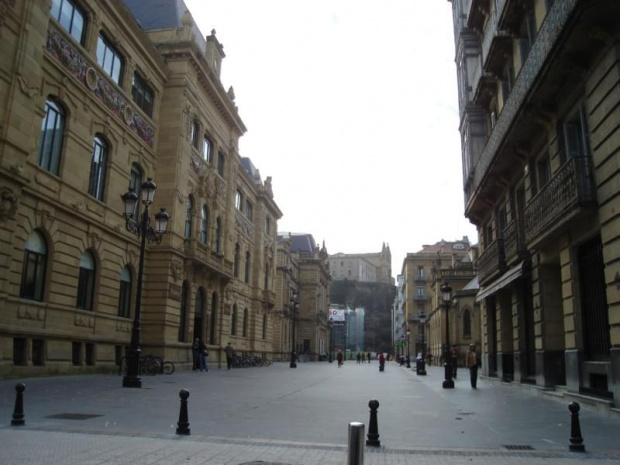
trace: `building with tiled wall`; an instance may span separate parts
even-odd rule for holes
[[[589,395],[598,405],[617,403],[620,396],[620,264],[618,260],[620,239],[620,150],[620,111],[620,4],[615,0],[452,0],[455,35],[466,217],[477,226],[480,239],[480,257],[477,264],[480,289],[477,299],[482,303],[483,375],[549,388],[559,387],[569,395]]]

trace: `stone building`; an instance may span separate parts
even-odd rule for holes
[[[408,340],[410,357],[422,351],[425,355],[429,350],[434,359],[438,360],[446,341],[445,316],[440,305],[438,290],[444,282],[448,282],[455,292],[474,278],[475,274],[469,253],[471,248],[469,240],[465,235],[461,241],[441,241],[431,245],[424,245],[421,251],[414,253],[408,253],[403,262],[401,274],[403,278],[402,292],[403,294],[404,336],[407,340],[406,329],[410,331]],[[475,309],[471,307],[463,307],[457,312],[451,312],[451,342],[456,340],[456,336],[462,328],[461,320],[471,318],[475,319]],[[423,326],[420,320],[421,313],[427,318]]]
[[[278,348],[280,360],[289,360],[294,338],[296,351],[301,360],[318,360],[323,355],[328,353],[330,328],[328,318],[330,298],[330,276],[325,245],[319,248],[311,234],[278,233],[278,269],[276,289],[278,293],[276,311],[275,333],[274,346]],[[299,308],[294,316],[291,299],[294,293],[298,294]],[[295,327],[294,337],[292,336],[293,327]]]
[[[480,239],[478,270],[483,331],[483,374],[547,388],[562,386],[569,396],[588,394],[602,407],[620,398],[620,214],[619,128],[620,118],[620,3],[616,0],[591,1],[587,0],[451,0],[453,8],[466,216],[477,226]]]
[[[233,89],[225,90],[219,78],[224,52],[214,33],[204,38],[182,1],[159,2],[142,0],[3,0],[0,27],[0,98],[4,103],[0,112],[0,363],[0,376],[52,373],[69,373],[114,369],[130,342],[139,278],[140,239],[126,228],[122,195],[131,189],[140,196],[142,183],[151,177],[157,185],[151,216],[164,207],[171,218],[161,243],[149,242],[146,246],[141,309],[141,352],[161,355],[184,368],[191,364],[191,340],[204,337],[210,348],[212,362],[221,357],[220,347],[231,341],[236,349],[270,354],[276,254],[276,229],[281,213],[274,200],[270,177],[263,181],[249,159],[240,157],[237,143],[246,130],[235,105]],[[142,205],[126,221],[131,225],[142,216]]]
[[[390,246],[383,243],[381,252],[375,253],[350,254],[338,253],[329,256],[329,266],[332,279],[337,280],[342,280],[344,279],[361,282],[377,282],[381,283],[394,284],[394,278],[392,277],[391,258]]]

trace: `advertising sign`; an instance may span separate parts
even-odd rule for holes
[[[329,317],[331,321],[336,322],[344,322],[345,320],[345,310],[341,309],[330,308],[329,313]]]

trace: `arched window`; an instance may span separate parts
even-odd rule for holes
[[[105,183],[108,148],[107,144],[103,138],[96,136],[93,142],[93,150],[92,154],[88,193],[92,196],[101,201],[103,201],[104,187]]]
[[[211,142],[209,138],[205,136],[203,140],[202,154],[203,156],[204,161],[211,163],[212,159],[212,146]]]
[[[140,218],[142,202],[140,201],[141,197],[141,187],[143,183],[144,176],[143,175],[143,171],[140,166],[133,162],[131,169],[130,175],[129,190],[134,192],[138,198],[138,202],[136,202],[136,207],[132,219],[136,221]]]
[[[185,229],[184,234],[186,245],[188,245],[190,239],[192,234],[192,228],[193,206],[193,201],[191,197],[188,197],[186,201],[186,212]]]
[[[80,261],[76,308],[87,310],[92,310],[94,297],[96,269],[95,259],[90,251],[87,251],[82,254]]]
[[[251,260],[251,255],[249,251],[247,253],[246,251],[245,271],[245,282],[248,283],[250,282],[250,278]]]
[[[25,243],[20,293],[21,298],[39,301],[43,301],[43,296],[46,272],[47,258],[47,245],[44,237],[39,231],[35,230],[28,237]]]
[[[197,338],[203,341],[203,322],[205,294],[203,287],[199,287],[196,295],[194,313],[194,339]]]
[[[215,251],[217,254],[221,253],[221,245],[222,227],[222,223],[220,218],[218,217],[216,221],[216,228],[215,247]]]
[[[471,336],[471,313],[469,309],[465,309],[463,313],[463,337],[466,338],[470,338]]]
[[[266,314],[264,315],[263,316],[262,335],[262,339],[265,340],[267,339],[267,327],[268,319]]]
[[[121,274],[120,279],[120,287],[118,307],[118,316],[128,318],[130,317],[131,299],[131,295],[132,277],[130,268],[127,266],[125,266]]]
[[[185,340],[187,319],[189,286],[188,285],[187,281],[184,281],[182,287],[180,307],[180,316],[178,338],[178,342],[184,342]]]
[[[240,247],[239,243],[236,243],[235,248],[233,268],[234,275],[237,279],[239,275],[239,271],[240,251]]]
[[[201,212],[200,233],[200,242],[207,245],[208,237],[208,231],[209,211],[207,205],[203,205]]]
[[[213,292],[211,302],[211,314],[209,332],[209,344],[216,344],[216,325],[217,319],[218,297],[216,292]]]
[[[38,155],[38,165],[55,175],[58,175],[60,159],[64,134],[65,113],[61,106],[49,98],[46,103],[45,114],[41,124],[40,143]]]
[[[249,313],[247,307],[244,311],[243,324],[243,337],[248,337],[249,316]]]
[[[231,319],[231,335],[236,335],[237,329],[237,308],[236,303],[233,307]]]

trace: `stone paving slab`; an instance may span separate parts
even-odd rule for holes
[[[347,463],[347,451],[345,446],[278,441],[248,440],[201,436],[120,436],[111,434],[44,431],[26,427],[0,428],[0,462],[4,465],[45,465],[52,464],[75,465],[162,465],[175,464],[196,465],[200,464],[217,465],[343,465]],[[512,451],[493,449],[475,449],[373,448],[365,447],[364,465],[395,465],[400,464],[445,465],[497,464],[508,465],[575,465],[584,461],[604,465],[620,465],[620,453],[577,453],[554,451]]]

